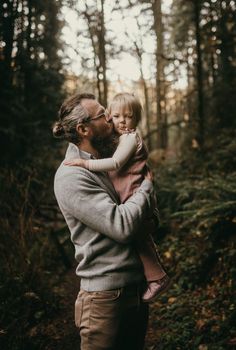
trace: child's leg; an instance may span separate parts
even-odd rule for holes
[[[152,234],[148,234],[145,238],[146,239],[139,239],[135,241],[137,251],[138,251],[141,260],[143,264],[145,277],[148,282],[155,281],[159,280],[160,279],[166,275],[166,273],[161,265],[159,255],[156,249],[155,244],[151,235]]]

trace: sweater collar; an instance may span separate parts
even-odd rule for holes
[[[91,154],[78,148],[75,144],[71,143],[69,143],[65,156],[65,159],[81,158],[84,159],[95,159],[95,157]]]

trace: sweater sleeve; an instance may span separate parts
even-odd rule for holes
[[[108,171],[117,170],[121,168],[130,158],[135,152],[137,148],[138,144],[137,140],[136,133],[131,133],[127,134],[124,134],[119,137],[119,141],[118,146],[115,152],[111,158],[97,159],[93,160],[91,159],[86,161],[86,168],[92,171],[98,172],[99,171]]]
[[[64,177],[55,182],[55,192],[59,205],[66,218],[67,214],[75,218],[85,225],[89,227],[94,231],[99,232],[120,243],[127,244],[134,238],[144,218],[148,216],[152,207],[152,200],[153,186],[151,181],[145,180],[134,194],[123,204],[118,204],[113,201],[105,189],[101,187],[90,177],[85,174],[86,170],[82,169],[76,174],[70,175],[70,177]]]

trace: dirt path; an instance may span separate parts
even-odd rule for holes
[[[37,339],[41,339],[39,348],[45,350],[79,350],[79,339],[78,332],[74,324],[74,304],[79,288],[79,281],[75,274],[75,268],[73,268],[70,270],[61,277],[60,283],[57,287],[57,292],[60,296],[60,303],[58,313],[53,315],[51,319],[49,319],[42,325],[37,330]]]
[[[40,339],[40,349],[47,350],[80,350],[78,333],[74,323],[74,302],[79,289],[79,281],[75,274],[75,269],[73,268],[66,273],[62,278],[57,290],[61,299],[61,304],[59,308],[58,314],[54,314],[52,318],[47,320],[40,328],[37,328],[37,344]],[[145,350],[152,350],[156,349],[155,342],[155,329],[152,327],[155,323],[152,316],[152,310],[156,304],[152,304],[150,310],[149,326],[146,341],[146,345]]]

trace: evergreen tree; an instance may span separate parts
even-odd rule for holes
[[[48,2],[32,0],[22,1],[3,0],[1,4],[0,15],[0,46],[1,50],[0,71],[1,80],[0,91],[0,109],[1,113],[0,136],[0,142],[2,161],[6,162],[20,160],[38,150],[50,140],[50,125],[55,116],[58,105],[61,100],[61,94],[63,79],[61,59],[58,52],[62,45],[59,36],[62,23],[58,18],[61,2],[56,0]]]
[[[222,128],[232,127],[236,122],[234,112],[236,107],[234,98],[232,98],[236,83],[235,70],[235,49],[236,27],[235,23],[236,9],[236,5],[235,1],[198,1],[200,2],[190,1],[174,0],[172,5],[171,42],[172,43],[171,50],[176,52],[183,62],[187,62],[188,84],[187,102],[192,130],[200,144],[204,142],[203,137],[210,138]]]

